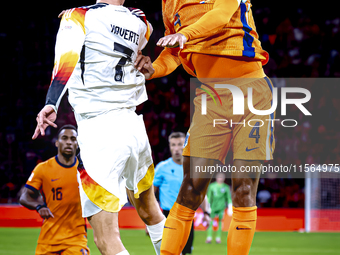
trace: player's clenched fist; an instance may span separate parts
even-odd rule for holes
[[[183,34],[177,33],[176,34],[168,35],[159,39],[158,43],[157,41],[157,46],[173,48],[171,47],[180,47],[180,49],[183,49],[184,45],[187,41],[187,39]]]

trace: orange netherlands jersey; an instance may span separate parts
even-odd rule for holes
[[[55,217],[44,220],[38,241],[39,244],[45,244],[54,245],[58,244],[77,245],[87,239],[85,220],[82,216],[79,191],[79,184],[77,180],[77,170],[78,162],[77,158],[72,166],[66,166],[60,163],[57,156],[56,156],[37,165],[33,171],[26,184],[26,187],[34,191],[39,190],[43,197],[45,202],[52,213]]]
[[[161,52],[160,59],[155,60],[156,68],[156,73],[153,78],[168,74],[163,67],[162,75],[159,73],[161,69],[156,66],[165,62],[169,71],[169,60],[163,60],[170,57],[175,61],[171,61],[173,65],[179,65],[179,61],[175,60],[174,56],[177,54],[184,67],[190,74],[195,75],[195,70],[191,62],[191,53],[200,53],[221,56],[241,57],[250,61],[261,61],[263,65],[267,63],[270,55],[262,49],[256,29],[252,13],[250,0],[208,0],[204,1],[198,0],[163,0],[162,7],[164,24],[166,29],[165,35],[180,33],[186,36],[188,40],[183,49],[179,51],[179,48],[165,49],[163,55]],[[172,54],[164,54],[166,51]]]

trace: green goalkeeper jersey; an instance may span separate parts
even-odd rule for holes
[[[211,212],[224,211],[226,207],[226,204],[231,204],[232,202],[231,198],[231,194],[229,185],[222,183],[220,184],[216,182],[214,182],[209,185],[207,194],[211,209]]]

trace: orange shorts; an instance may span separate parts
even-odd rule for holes
[[[262,78],[248,78],[226,79],[215,79],[214,82],[210,79],[199,79],[208,86],[203,85],[196,89],[196,96],[194,99],[195,110],[190,128],[187,135],[183,153],[184,156],[188,156],[213,159],[217,159],[224,163],[226,156],[231,145],[233,154],[234,159],[253,160],[271,160],[275,146],[274,133],[274,124],[275,114],[261,115],[257,115],[251,112],[248,106],[247,100],[248,96],[248,88],[252,88],[253,101],[253,105],[256,110],[267,110],[271,108],[272,102],[272,95],[273,85],[267,76]],[[223,84],[229,84],[241,89],[244,95],[244,111],[242,115],[234,115],[233,106],[237,106],[229,89],[223,88],[215,88],[218,95],[221,100],[221,104],[216,94],[207,86],[214,87],[216,83]],[[202,103],[202,98],[206,104],[206,108]]]
[[[38,255],[89,255],[90,251],[86,244],[82,245],[63,245],[65,244],[58,245],[38,244],[36,248],[36,250],[35,254]]]

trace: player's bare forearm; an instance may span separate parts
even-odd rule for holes
[[[40,194],[26,188],[25,189],[19,200],[19,203],[25,207],[31,210],[35,210],[38,205],[40,205],[44,204],[44,201]]]
[[[47,219],[51,217],[54,218],[54,216],[48,207],[46,206],[44,201],[42,197],[39,193],[40,192],[35,192],[29,189],[25,188],[25,189],[19,200],[19,203],[25,207],[31,210],[36,210],[43,219]],[[44,205],[38,210],[37,211],[37,206],[40,206],[38,205]]]

